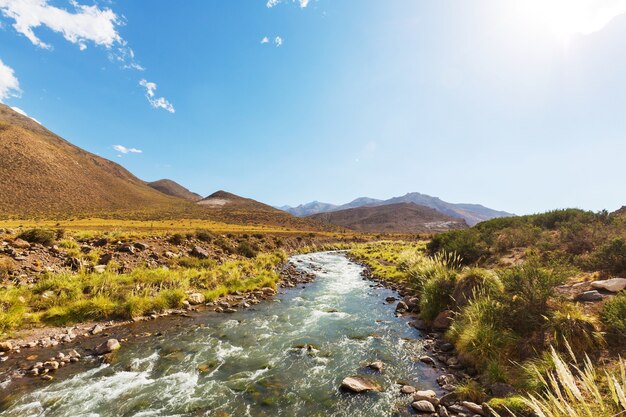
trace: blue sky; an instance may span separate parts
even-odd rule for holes
[[[614,210],[626,203],[623,162],[626,151],[626,2],[622,0],[510,0],[452,1],[382,0],[182,1],[0,0],[0,100],[25,112],[76,145],[122,164],[144,180],[170,178],[205,196],[220,188],[276,205],[301,203],[316,200],[340,204],[360,196],[387,198],[416,190],[454,202],[473,202],[520,214],[565,207]]]

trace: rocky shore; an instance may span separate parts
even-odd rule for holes
[[[34,378],[49,382],[56,375],[70,375],[65,369],[85,359],[89,361],[110,362],[113,358],[113,353],[131,338],[156,336],[160,334],[159,329],[172,325],[172,319],[177,326],[186,324],[183,320],[193,320],[200,311],[212,311],[219,314],[227,314],[250,308],[277,295],[277,290],[269,286],[248,292],[235,292],[208,303],[200,293],[189,293],[183,304],[183,308],[156,312],[130,320],[83,323],[66,327],[49,327],[32,329],[19,333],[19,337],[0,342],[0,389],[6,388],[10,382],[22,381],[26,377],[28,385]],[[314,279],[315,275],[298,270],[293,263],[287,262],[279,267],[280,281],[277,288],[291,288],[309,283]],[[156,320],[170,318],[170,321]]]

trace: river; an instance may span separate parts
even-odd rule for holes
[[[362,267],[350,261],[341,253],[325,252],[294,256],[290,259],[298,268],[316,274],[316,280],[303,287],[283,291],[271,300],[233,314],[202,313],[193,325],[162,329],[159,337],[124,343],[112,365],[103,365],[93,361],[69,377],[38,385],[8,404],[0,416],[142,416],[259,416],[325,416],[375,417],[403,414],[408,411],[409,397],[399,395],[400,382],[426,389],[437,388],[434,371],[417,360],[422,352],[418,331],[408,326],[407,319],[394,317],[394,303],[385,303],[385,298],[397,294],[361,278]],[[345,376],[367,374],[382,384],[385,392],[354,395],[341,391],[340,384]],[[382,373],[371,372],[365,365],[375,360],[383,361],[386,367]]]

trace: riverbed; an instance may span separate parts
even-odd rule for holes
[[[306,286],[285,290],[271,300],[233,314],[199,313],[189,325],[161,329],[157,337],[129,340],[116,354],[112,364],[101,364],[94,360],[81,363],[73,373],[46,383],[36,384],[7,403],[0,416],[224,416],[349,416],[366,417],[400,415],[408,412],[409,397],[399,394],[400,383],[438,391],[435,371],[417,360],[423,354],[419,332],[408,325],[408,320],[394,315],[395,304],[385,300],[398,294],[362,278],[363,267],[348,260],[344,254],[335,251],[293,256],[290,260],[301,270],[315,274],[316,279]],[[356,395],[343,392],[340,387],[343,378],[351,375],[367,375],[384,386],[384,391]],[[374,361],[382,361],[385,365],[383,372],[372,371],[366,366]]]

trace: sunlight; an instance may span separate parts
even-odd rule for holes
[[[560,40],[569,41],[574,35],[587,35],[601,30],[616,17],[626,12],[626,0],[523,0],[517,2],[517,10],[521,18],[542,26],[549,30]]]

